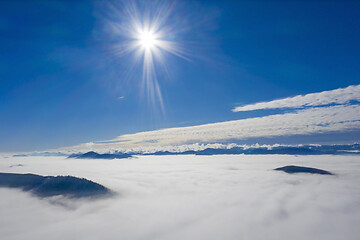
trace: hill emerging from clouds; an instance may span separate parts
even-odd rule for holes
[[[66,197],[73,198],[95,197],[99,197],[104,196],[111,192],[105,187],[101,185],[86,179],[69,176],[43,176],[32,174],[4,173],[0,173],[0,187],[13,188],[17,188],[22,190],[31,192],[34,195],[40,197],[48,197],[61,195]]]

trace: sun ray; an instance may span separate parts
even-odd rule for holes
[[[147,97],[147,101],[153,105],[153,109],[159,109],[164,115],[165,109],[160,84],[158,77],[169,72],[166,65],[167,62],[165,58],[167,53],[171,54],[177,57],[190,61],[189,55],[186,51],[176,39],[176,34],[174,34],[175,26],[171,26],[171,21],[167,21],[171,15],[174,8],[173,3],[163,2],[158,2],[156,6],[152,6],[144,8],[140,8],[135,1],[129,1],[124,3],[120,8],[114,7],[118,20],[111,24],[113,28],[113,32],[119,37],[118,43],[114,44],[113,53],[116,57],[123,57],[129,54],[142,61],[142,83],[141,81],[142,94]]]

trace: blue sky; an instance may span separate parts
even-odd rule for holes
[[[186,51],[189,61],[171,54],[164,54],[167,72],[157,71],[157,80],[161,89],[164,111],[160,111],[157,103],[151,103],[141,90],[141,63],[130,54],[118,56],[114,49],[124,40],[112,27],[127,21],[121,14],[126,3],[117,1],[0,1],[0,151],[19,151],[40,150],[116,138],[121,135],[172,127],[190,126],[258,117],[288,112],[277,108],[261,110],[233,112],[234,107],[261,102],[266,102],[293,96],[332,90],[360,84],[360,44],[360,20],[358,16],[360,5],[358,1],[178,1],[165,25],[173,30],[165,37],[181,44]],[[358,130],[343,132],[341,127],[338,140],[358,141]],[[139,2],[139,12],[155,11],[160,5],[153,1]],[[318,135],[312,138],[306,134],[295,141],[319,142]],[[116,12],[111,6],[112,2],[116,7]],[[345,111],[356,111],[346,107]],[[350,117],[348,121],[358,121]]]

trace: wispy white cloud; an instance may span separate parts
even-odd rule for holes
[[[247,111],[266,109],[292,108],[299,108],[308,107],[321,106],[331,104],[345,104],[351,101],[360,101],[360,85],[356,85],[343,88],[341,88],[329,91],[325,91],[317,93],[312,93],[304,95],[299,95],[295,96],[267,102],[260,102],[258,103],[235,107],[232,111],[234,112]]]
[[[149,150],[153,148],[157,150],[163,150],[164,146],[178,145],[200,143],[230,142],[234,140],[241,140],[253,138],[316,134],[331,132],[338,132],[356,129],[360,129],[360,104],[352,105],[340,105],[336,106],[320,107],[298,110],[291,113],[279,114],[261,117],[207,124],[195,126],[176,128],[171,128],[132,134],[123,135],[111,141],[94,143],[91,147],[92,150],[101,151],[135,149]],[[83,144],[69,148],[66,150],[77,151],[88,150],[90,146]]]
[[[174,128],[170,128],[132,134],[123,135],[111,140],[92,143],[88,143],[66,148],[56,149],[56,151],[69,152],[82,152],[92,150],[100,152],[117,151],[138,151],[142,152],[165,151],[176,151],[197,150],[209,144],[220,143],[228,143],[250,139],[287,136],[319,134],[333,132],[342,132],[360,129],[360,85],[358,85],[334,90],[298,96],[240,107],[235,108],[234,111],[247,111],[260,109],[281,108],[293,108],[294,112],[277,114],[260,117],[214,123],[194,126]]]

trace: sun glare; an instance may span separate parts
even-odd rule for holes
[[[172,15],[174,6],[166,1],[156,1],[155,6],[152,1],[146,11],[138,7],[136,1],[125,1],[127,4],[115,9],[114,15],[121,17],[110,23],[115,35],[119,35],[120,41],[114,45],[114,51],[117,56],[122,56],[131,53],[137,61],[142,61],[142,73],[141,94],[147,97],[148,102],[152,105],[153,112],[159,109],[163,114],[165,110],[158,76],[163,77],[169,73],[167,66],[167,62],[165,58],[170,54],[188,60],[186,53],[177,39],[178,29],[182,29],[182,25],[177,26],[178,23],[172,19]]]
[[[144,48],[149,50],[155,46],[157,40],[155,34],[150,31],[142,31],[139,35],[139,44]]]

